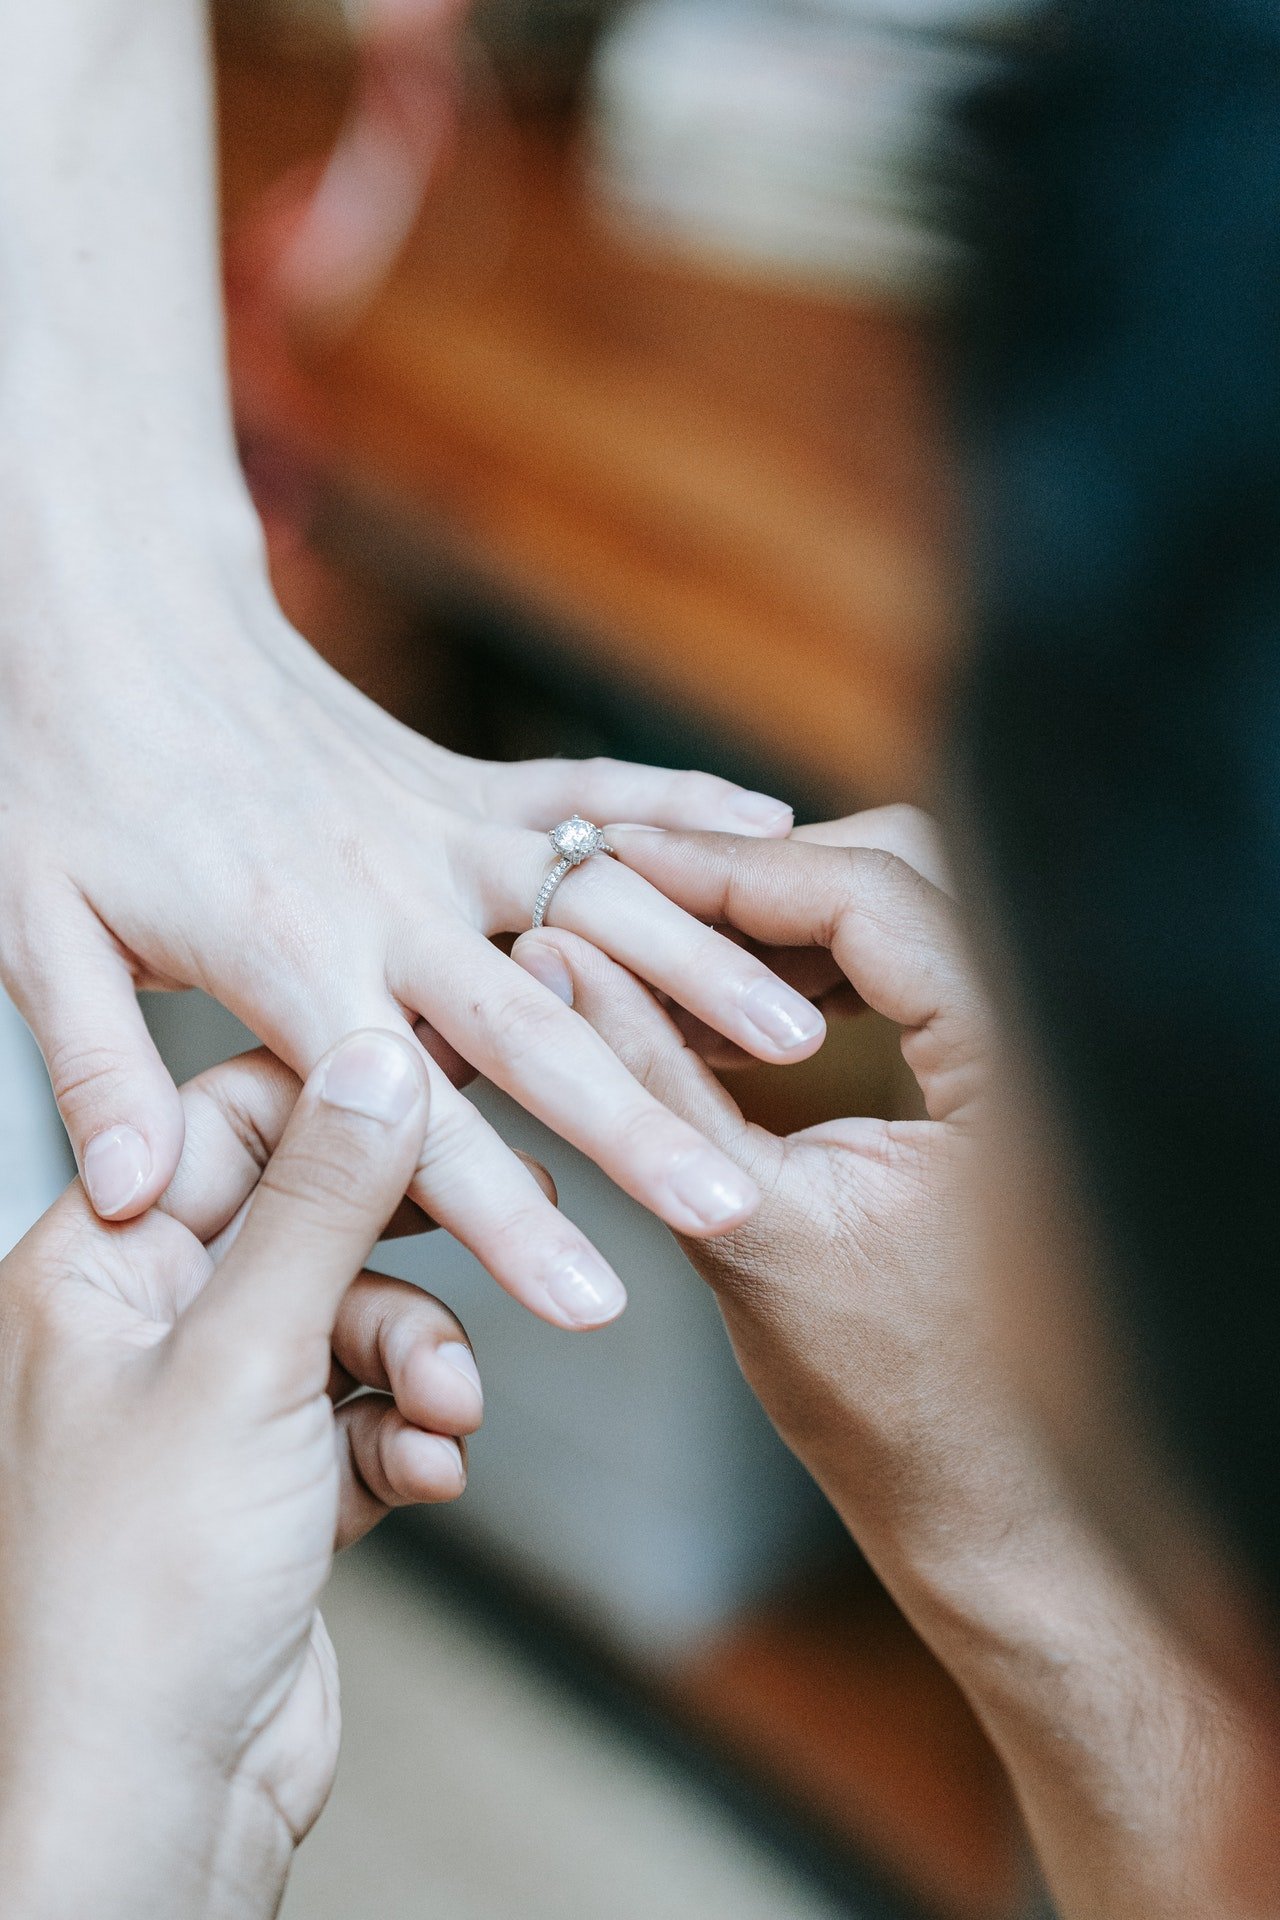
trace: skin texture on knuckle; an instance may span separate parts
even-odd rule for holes
[[[104,1096],[110,1096],[124,1083],[127,1067],[116,1049],[84,1043],[78,1038],[46,1045],[45,1060],[55,1098],[60,1106],[83,1106]]]
[[[287,1143],[266,1165],[259,1187],[283,1200],[302,1218],[322,1227],[336,1218],[362,1218],[377,1213],[384,1197],[388,1208],[394,1203],[385,1130],[366,1122],[367,1134],[354,1124],[321,1124],[310,1126],[305,1134]],[[412,1155],[403,1154],[406,1183],[412,1167]]]
[[[562,1043],[565,1030],[565,1009],[553,995],[544,989],[512,991],[502,996],[474,998],[471,1007],[472,1016],[483,1035],[486,1049],[509,1068],[518,1068],[547,1057]]]
[[[477,1131],[486,1125],[463,1096],[450,1101],[437,1100],[433,1106],[431,1120],[415,1171],[419,1179],[448,1180],[455,1168],[464,1167],[477,1145]],[[422,1195],[422,1204],[429,1205],[427,1197]],[[512,1156],[513,1166],[521,1164]]]

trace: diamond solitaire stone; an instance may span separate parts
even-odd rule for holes
[[[602,831],[597,827],[576,814],[558,824],[548,833],[551,844],[563,859],[576,866],[601,850],[604,844]]]

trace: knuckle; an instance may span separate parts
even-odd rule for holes
[[[437,1104],[419,1161],[419,1171],[434,1178],[447,1177],[455,1166],[465,1166],[475,1154],[480,1144],[477,1131],[484,1127],[478,1115],[465,1099],[460,1098],[455,1102]]]
[[[60,1106],[84,1106],[118,1089],[126,1074],[126,1066],[119,1053],[111,1048],[84,1043],[77,1039],[54,1043],[46,1050],[46,1064],[55,1097]]]
[[[563,1035],[565,1010],[554,997],[520,990],[476,1005],[475,1009],[493,1049],[510,1065],[518,1065],[549,1051]]]
[[[674,797],[680,801],[696,802],[717,798],[731,790],[730,783],[720,777],[695,769],[684,769],[671,775]]]
[[[643,1094],[629,1106],[620,1106],[617,1118],[617,1131],[626,1141],[629,1151],[638,1162],[655,1166],[667,1163],[686,1150],[697,1138],[686,1125],[667,1112],[650,1096]]]
[[[371,1171],[377,1165],[373,1155],[360,1149],[347,1135],[307,1139],[290,1145],[270,1160],[263,1173],[260,1186],[298,1210],[324,1219],[338,1213],[367,1211]]]
[[[907,870],[905,864],[897,854],[887,849],[876,847],[853,847],[844,850],[845,863],[853,880],[882,886],[893,884],[904,876]]]

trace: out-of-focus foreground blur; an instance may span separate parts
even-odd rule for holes
[[[441,137],[406,241],[388,208],[388,258],[367,296],[288,315],[267,286],[307,179],[339,137],[357,79],[352,45],[335,8],[227,0],[216,17],[233,365],[243,440],[287,613],[340,669],[401,717],[452,747],[498,757],[595,751],[724,771],[792,799],[808,818],[927,793],[960,596],[947,549],[948,487],[930,380],[933,328],[967,271],[957,212],[969,163],[954,108],[1023,26],[1013,0],[639,0],[487,0],[474,19],[458,82],[440,81]],[[386,1260],[455,1304],[476,1341],[490,1408],[457,1512],[417,1516],[339,1570],[329,1615],[344,1664],[348,1742],[333,1806],[303,1853],[285,1911],[295,1920],[427,1912],[462,1920],[823,1920],[838,1914],[1013,1920],[1031,1909],[1024,1851],[1003,1777],[966,1705],[883,1595],[743,1387],[712,1304],[661,1228],[499,1096],[480,1095],[506,1134],[552,1166],[563,1200],[626,1276],[633,1304],[616,1329],[575,1341],[524,1316],[440,1235]],[[893,1033],[867,1017],[804,1068],[742,1075],[743,1102],[776,1126],[802,1125],[839,1111],[901,1112],[909,1098]],[[187,994],[150,1010],[168,1061],[182,1075],[244,1044],[226,1015]],[[394,105],[343,185],[395,186]],[[458,1746],[447,1768],[431,1749],[428,1714],[449,1713]]]

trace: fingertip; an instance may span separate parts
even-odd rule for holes
[[[419,1052],[402,1036],[383,1029],[364,1029],[348,1036],[321,1062],[312,1078],[313,1091],[323,1105],[367,1118],[391,1129],[401,1127],[419,1108],[424,1114],[429,1095],[428,1077]]]
[[[585,1244],[552,1260],[540,1275],[540,1289],[545,1303],[544,1316],[569,1331],[591,1331],[609,1325],[621,1315],[627,1304],[626,1290],[618,1276],[593,1248]]]
[[[739,789],[729,797],[726,803],[726,811],[730,818],[729,830],[753,837],[771,838],[786,837],[794,827],[794,809],[787,803],[757,791]]]
[[[733,1231],[753,1216],[761,1204],[762,1195],[754,1180],[725,1156],[709,1146],[702,1145],[681,1156],[667,1172],[661,1197],[662,1216],[675,1230],[693,1238],[712,1238]]]
[[[443,1503],[458,1498],[466,1488],[467,1466],[464,1446],[454,1438],[404,1425],[389,1439],[383,1464],[389,1480],[402,1497],[425,1504]]]
[[[530,931],[520,936],[513,946],[511,957],[528,973],[571,1009],[574,1003],[574,984],[570,969],[563,955],[553,943],[538,932]]]
[[[821,1010],[808,998],[771,973],[763,973],[746,988],[739,1003],[738,1012],[751,1033],[752,1051],[791,1062],[808,1058],[822,1046],[826,1036],[826,1022]]]
[[[154,1162],[149,1145],[140,1132],[130,1125],[115,1125],[101,1130],[88,1141],[82,1155],[82,1179],[92,1205],[99,1217],[110,1220],[135,1216],[146,1203],[143,1196],[154,1180]]]
[[[438,1344],[423,1337],[393,1377],[398,1410],[416,1426],[456,1436],[475,1432],[484,1422],[484,1397],[480,1376],[470,1348],[456,1337]]]
[[[473,1399],[479,1412],[483,1412],[483,1391],[481,1379],[472,1350],[464,1341],[452,1340],[441,1344],[436,1353],[437,1360],[463,1383],[469,1397]]]
[[[182,1153],[185,1131],[185,1118],[179,1097],[173,1089],[173,1112],[138,1126],[126,1121],[100,1127],[85,1143],[80,1155],[81,1180],[95,1213],[105,1221],[120,1222],[140,1216],[162,1196],[175,1175]]]

